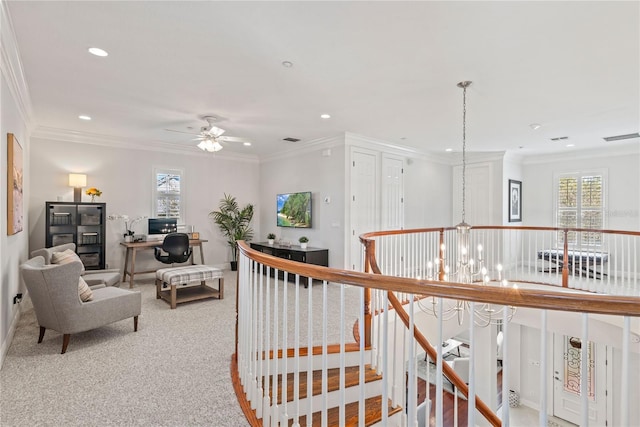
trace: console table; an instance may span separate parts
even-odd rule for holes
[[[251,248],[269,255],[275,256],[281,258],[304,263],[328,267],[328,249],[308,247],[303,249],[299,246],[283,246],[275,243],[271,245],[266,242],[262,242],[258,243],[250,243]],[[304,278],[304,287],[308,288],[308,281],[306,277],[300,276],[301,282]],[[278,276],[281,280],[284,276],[284,272],[280,271]],[[294,278],[296,276],[289,276],[290,278]],[[274,274],[273,269],[270,274]]]
[[[122,282],[125,282],[128,274],[129,276],[129,280],[130,288],[133,288],[134,276],[137,274],[142,274],[154,272],[157,270],[142,271],[136,272],[135,270],[136,254],[138,250],[150,250],[156,247],[162,247],[163,241],[161,240],[155,240],[157,241],[133,242],[123,242],[119,243],[126,248]],[[200,252],[201,264],[204,264],[204,257],[202,249],[202,243],[207,242],[207,240],[197,239],[190,239],[189,243],[191,247],[199,247]],[[195,264],[194,259],[195,254],[192,254],[190,263]],[[131,258],[130,267],[129,271],[129,261]]]

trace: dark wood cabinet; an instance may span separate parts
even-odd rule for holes
[[[260,243],[250,243],[251,248],[269,255],[294,261],[328,267],[328,249],[308,247],[304,249],[298,246],[283,246],[276,244],[270,245],[264,241]],[[300,282],[304,282],[304,286],[308,287],[308,281],[306,277],[300,276]],[[279,278],[283,279],[284,275],[284,272],[279,272]],[[295,276],[290,274],[290,280],[295,280]]]
[[[52,202],[46,202],[45,210],[46,220],[45,246],[49,247],[61,245],[67,243],[75,243],[77,253],[87,270],[105,269],[105,237],[106,203],[98,203]]]

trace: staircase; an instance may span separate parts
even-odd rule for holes
[[[321,348],[313,348],[311,356],[306,348],[301,348],[296,356],[294,350],[286,351],[285,361],[279,353],[276,359],[269,359],[272,365],[276,364],[281,368],[287,367],[287,374],[270,375],[263,378],[261,390],[269,391],[263,404],[262,417],[258,420],[256,408],[252,408],[248,418],[257,420],[252,425],[327,426],[349,426],[360,425],[360,417],[364,417],[364,426],[382,425],[383,414],[382,377],[368,363],[361,368],[357,360],[360,356],[356,349],[358,345],[349,345],[351,351],[346,351],[341,358],[338,353],[332,353],[327,358],[327,369],[315,368],[323,364]],[[386,399],[387,425],[401,425],[402,408],[398,405],[394,408],[390,399]],[[243,408],[250,408],[249,402],[244,402]],[[335,351],[339,346],[329,346],[331,351]],[[365,350],[365,356],[370,359],[370,352]],[[341,360],[344,360],[345,366],[339,367]],[[310,414],[311,424],[306,420]],[[283,395],[287,402],[283,406]],[[307,370],[307,366],[311,366],[312,370]],[[365,408],[361,411],[361,402]],[[283,386],[283,376],[286,382]]]

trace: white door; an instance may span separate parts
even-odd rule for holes
[[[588,388],[589,400],[589,426],[606,426],[607,376],[606,345],[589,342],[585,346],[579,338],[554,334],[554,362],[553,415],[577,425],[581,424],[580,365],[581,356],[586,352],[588,359],[587,364],[589,368],[588,376],[589,380]]]
[[[363,247],[358,237],[363,233],[377,230],[377,223],[378,201],[376,196],[378,191],[377,162],[377,158],[376,154],[353,150],[351,154],[351,181],[350,234],[349,238],[351,250],[350,251],[350,261],[347,265],[356,271],[363,271]]]
[[[403,159],[385,156],[382,159],[382,224],[381,228],[384,230],[392,230],[403,229],[404,225],[404,202]]]

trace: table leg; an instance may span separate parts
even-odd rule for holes
[[[171,291],[171,301],[170,306],[171,304],[171,309],[175,309],[176,307],[177,291],[177,287],[174,283],[173,285],[172,283],[170,293]]]
[[[122,282],[125,282],[126,280],[127,271],[128,265],[129,256],[130,252],[130,248],[126,247],[128,248],[125,248],[125,262],[124,266]]]
[[[200,243],[199,246],[201,258],[201,264],[203,265],[205,264],[204,259],[202,243]]]
[[[135,271],[135,262],[137,249],[136,248],[132,248],[132,253],[131,270],[129,274],[130,276],[130,288],[133,288],[134,279]]]

